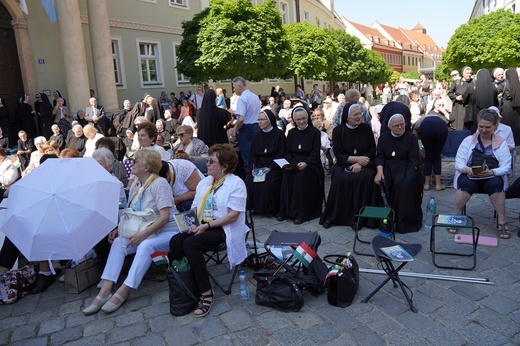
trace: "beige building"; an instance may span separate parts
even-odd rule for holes
[[[121,108],[123,100],[128,99],[136,103],[146,92],[158,98],[162,91],[179,93],[196,87],[184,76],[176,71],[176,53],[182,38],[182,21],[188,20],[210,4],[208,0],[55,0],[58,21],[52,24],[41,2],[37,0],[0,0],[0,51],[7,59],[0,62],[0,74],[6,82],[0,89],[0,96],[10,108],[13,117],[16,100],[26,92],[32,96],[40,90],[52,95],[53,90],[59,90],[67,101],[70,111],[75,112],[88,106],[89,89],[94,89],[101,105],[110,111]],[[284,23],[303,21],[322,27],[344,29],[340,16],[334,11],[334,0],[277,0],[276,3],[282,14]],[[294,80],[269,79],[259,83],[250,83],[250,89],[261,95],[269,95],[272,86],[280,85],[288,93],[294,92]],[[211,86],[226,88],[231,95],[231,84],[229,80],[220,82],[208,81]],[[21,11],[20,1],[27,4],[27,14]],[[309,91],[313,81],[306,81],[305,89]],[[264,0],[252,0],[253,5],[260,4]]]

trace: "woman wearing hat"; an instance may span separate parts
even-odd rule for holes
[[[286,150],[286,139],[283,131],[277,127],[275,115],[272,111],[267,109],[260,112],[258,116],[258,122],[260,129],[253,137],[251,144],[247,171],[245,180],[248,192],[248,207],[257,214],[266,214],[275,215],[280,209],[280,191],[282,180],[282,169],[272,160],[284,158]]]
[[[346,104],[343,110],[341,125],[335,128],[332,135],[334,152],[337,162],[332,172],[333,177],[325,210],[321,219],[324,227],[329,228],[332,224],[350,226],[354,224],[354,216],[363,206],[374,205],[373,195],[374,187],[373,181],[376,173],[375,167],[373,162],[376,154],[376,145],[371,126],[362,122],[362,111],[359,104]],[[345,203],[345,196],[349,196],[349,203]]]
[[[396,231],[400,233],[417,232],[422,226],[422,218],[423,216],[421,207],[423,191],[422,187],[423,183],[422,179],[422,175],[419,169],[420,164],[418,140],[413,133],[405,129],[405,120],[402,114],[393,114],[388,121],[389,132],[382,133],[379,139],[378,144],[375,162],[377,173],[374,180],[377,185],[384,179],[386,184],[389,205],[393,208],[396,214]]]
[[[324,196],[324,188],[322,184],[323,176],[322,168],[320,159],[321,137],[319,130],[314,127],[310,124],[310,116],[308,112],[305,108],[298,106],[292,110],[292,117],[295,127],[289,131],[287,138],[287,150],[284,158],[290,163],[283,168],[283,175],[281,189],[281,205],[279,213],[277,215],[277,220],[282,221],[288,218],[294,219],[294,224],[300,224],[306,221],[319,217],[321,213],[321,208]]]

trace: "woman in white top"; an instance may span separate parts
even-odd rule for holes
[[[245,235],[249,228],[245,224],[245,214],[247,195],[246,187],[243,181],[232,173],[238,162],[237,151],[230,144],[215,144],[208,150],[209,158],[207,162],[208,176],[200,181],[197,187],[194,201],[192,207],[195,211],[200,222],[199,226],[192,225],[187,233],[178,234],[170,240],[170,255],[174,261],[187,257],[192,269],[201,297],[194,314],[195,317],[202,317],[208,314],[215,299],[206,267],[204,252],[213,249],[221,243],[226,242],[228,259],[231,267],[239,264],[246,258]]]
[[[158,152],[150,148],[142,148],[135,153],[135,160],[133,164],[132,171],[136,178],[130,187],[128,207],[136,211],[142,211],[150,207],[156,213],[157,219],[150,225],[129,237],[118,234],[118,228],[109,234],[109,240],[112,244],[106,266],[101,277],[103,282],[100,292],[89,306],[82,311],[86,316],[102,310],[106,313],[111,313],[117,310],[127,299],[130,293],[130,289],[137,289],[141,282],[152,261],[151,255],[156,252],[163,252],[168,251],[168,241],[179,231],[173,216],[178,212],[173,204],[173,198],[170,186],[164,178],[157,176],[161,166],[161,160]],[[114,284],[118,279],[126,256],[136,253],[126,279],[113,296],[111,292]]]
[[[101,134],[97,132],[99,131],[91,124],[87,124],[83,129],[84,136],[88,138],[87,139],[85,143],[85,153],[83,157],[91,157],[96,148],[96,143],[99,139],[105,137]]]
[[[11,160],[9,159],[6,150],[0,146],[0,185],[3,187],[8,187],[16,181],[20,176],[18,169],[13,165]]]
[[[172,187],[172,191],[174,198],[174,203],[179,211],[185,211],[190,209],[195,195],[196,188],[198,184],[204,176],[191,161],[180,159],[175,159],[168,161],[163,161],[161,170],[159,173],[160,176],[165,177]]]

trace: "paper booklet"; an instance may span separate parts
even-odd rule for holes
[[[384,253],[393,261],[402,262],[413,261],[413,257],[403,248],[399,245],[395,245],[393,246],[380,248],[380,250]]]
[[[253,171],[253,182],[265,182],[266,176],[266,168],[255,168]]]
[[[195,210],[191,209],[190,210],[179,213],[175,215],[175,221],[179,229],[180,233],[184,233],[188,231],[193,223],[195,226],[199,226],[200,224],[196,214],[195,215]]]

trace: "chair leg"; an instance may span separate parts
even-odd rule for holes
[[[223,293],[227,295],[231,294],[232,287],[239,268],[239,265],[237,265],[232,269],[232,273],[230,282],[228,283],[227,288],[225,287],[208,271],[209,276],[215,284],[215,285],[221,289]]]

